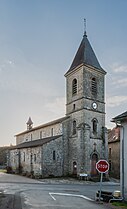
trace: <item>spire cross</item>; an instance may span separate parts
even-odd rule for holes
[[[86,19],[84,17],[84,35],[86,35]]]

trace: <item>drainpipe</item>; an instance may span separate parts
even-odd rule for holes
[[[123,131],[122,132],[122,195],[124,201],[124,128],[125,127],[121,126]]]
[[[122,154],[121,152],[122,156],[121,155],[122,159],[122,172],[121,170],[122,174],[122,183],[121,181],[122,185],[122,199],[123,201],[125,197],[124,196],[124,126],[120,125],[122,124],[117,123],[117,126],[121,128],[122,132],[122,137],[121,144],[121,148]],[[121,132],[120,135],[121,137]]]

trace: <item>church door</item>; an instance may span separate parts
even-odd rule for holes
[[[98,155],[94,153],[92,156],[91,161],[91,176],[96,176],[98,172],[97,172],[96,168],[96,164],[98,160]]]

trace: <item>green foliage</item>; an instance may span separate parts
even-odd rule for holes
[[[9,147],[0,147],[0,166],[6,165],[7,161],[7,154]]]
[[[127,202],[113,202],[112,205],[123,208],[127,208]]]

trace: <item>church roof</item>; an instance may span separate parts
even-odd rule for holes
[[[120,128],[118,127],[116,127],[114,128],[108,132],[108,143],[112,143],[120,141]]]
[[[82,64],[90,65],[91,66],[96,68],[104,73],[106,73],[102,68],[99,63],[95,54],[91,46],[87,37],[86,33],[85,33],[82,40],[80,45],[75,56],[70,68],[67,73],[71,71],[75,68]]]
[[[14,146],[10,149],[17,149],[26,148],[33,147],[42,146],[42,145],[47,143],[51,141],[61,137],[63,135],[55,135],[57,136],[53,136],[40,139],[31,141],[24,142],[15,146]]]
[[[65,120],[69,118],[69,116],[65,116],[65,117],[60,118],[47,123],[37,126],[29,130],[27,130],[15,135],[15,136],[19,136],[26,133],[34,131],[39,129],[53,125],[59,123],[61,123]]]

